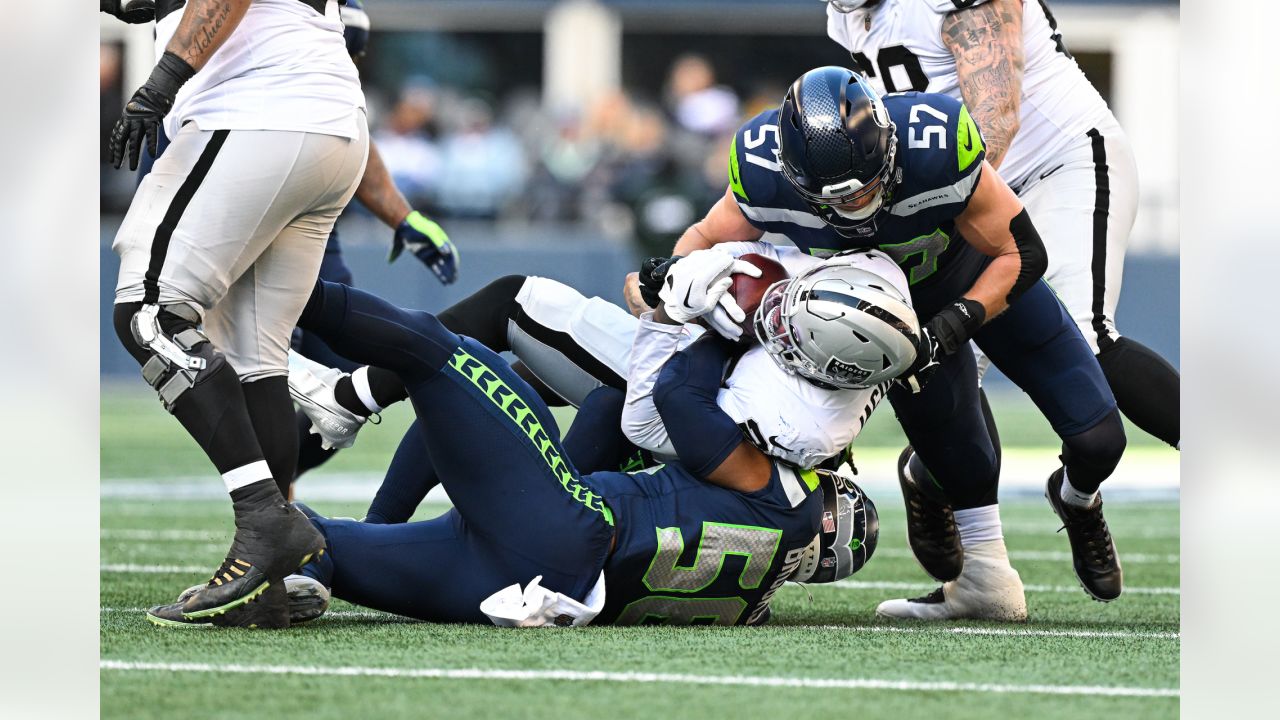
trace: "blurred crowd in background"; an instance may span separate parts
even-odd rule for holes
[[[722,81],[709,58],[688,52],[670,60],[662,86],[652,93],[628,90],[607,96],[582,112],[557,112],[543,106],[535,84],[505,88],[498,93],[465,89],[425,74],[408,75],[392,88],[371,79],[369,66],[362,67],[369,104],[372,134],[393,177],[414,206],[445,221],[454,218],[509,221],[585,222],[606,236],[634,239],[645,252],[661,253],[725,191],[730,141],[741,121],[779,102],[785,89],[780,83],[757,83],[746,95]],[[101,132],[106,138],[123,102],[119,47],[101,45]],[[136,180],[135,174],[102,165],[102,213],[121,213],[127,208]],[[353,212],[364,211],[353,201]]]

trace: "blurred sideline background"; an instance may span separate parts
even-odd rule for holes
[[[499,276],[514,273],[545,275],[620,304],[622,277],[649,254],[667,254],[676,238],[725,191],[731,133],[748,117],[779,102],[788,83],[812,66],[849,63],[847,52],[826,37],[825,5],[817,0],[366,0],[374,31],[360,67],[374,136],[394,177],[414,206],[438,219],[458,245],[462,260],[459,282],[446,289],[412,257],[386,264],[391,232],[354,201],[339,223],[344,252],[358,284],[405,306],[440,310]],[[1119,326],[1179,365],[1179,249],[1177,125],[1178,7],[1173,1],[1073,2],[1050,3],[1068,47],[1127,129],[1140,165],[1142,197],[1127,260]],[[116,340],[109,319],[118,259],[109,247],[135,186],[135,173],[101,169],[100,302],[104,498],[135,493],[131,480],[168,479],[199,494],[221,492],[207,480],[207,463],[158,405]],[[1056,463],[1057,439],[1028,399],[996,372],[987,380],[1006,448],[1004,495],[1040,493],[1046,469]],[[105,138],[126,96],[149,73],[154,57],[151,29],[103,21],[101,48],[101,132]],[[312,482],[332,481],[341,495],[370,495],[409,415],[405,409],[323,469]],[[1108,488],[1176,498],[1179,455],[1130,425],[1131,451]],[[893,489],[892,461],[903,440],[890,409],[878,413],[857,444],[867,467],[860,481]],[[153,492],[146,481],[136,492]]]

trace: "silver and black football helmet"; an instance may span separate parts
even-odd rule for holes
[[[791,85],[780,107],[779,126],[779,157],[783,174],[816,214],[844,236],[865,237],[875,232],[875,218],[890,205],[895,183],[897,139],[896,130],[880,97],[863,76],[846,68],[827,66],[808,71]]]
[[[799,376],[823,388],[868,389],[896,378],[914,364],[921,326],[908,298],[888,279],[854,264],[852,256],[836,256],[796,277],[774,283],[765,291],[752,321],[758,341],[785,373]]]
[[[825,583],[841,580],[859,571],[872,557],[878,541],[878,514],[873,502],[858,485],[845,475],[829,470],[817,469],[819,484],[824,494],[823,518],[819,534],[806,550],[805,555],[789,580],[796,582]]]

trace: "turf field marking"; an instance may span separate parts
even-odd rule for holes
[[[943,634],[1012,637],[1087,639],[1129,639],[1180,640],[1180,633],[1174,632],[1116,630],[1064,630],[1025,628],[1012,628],[956,627],[912,625],[891,626],[887,625],[769,625],[768,630],[815,630],[859,633],[918,634]],[[332,610],[324,613],[323,618],[351,618],[401,620],[409,622],[420,622],[413,619],[377,611],[365,610]],[[100,608],[100,613],[113,614],[142,614],[148,609],[143,607],[115,607],[105,606]]]
[[[316,676],[376,677],[462,680],[560,681],[627,683],[652,683],[797,688],[865,689],[923,692],[978,692],[1004,694],[1031,694],[1160,697],[1180,697],[1180,691],[1175,688],[1165,688],[1031,684],[1027,685],[897,680],[866,678],[812,678],[749,676],[722,676],[652,673],[557,670],[515,670],[481,669],[342,667],[136,662],[106,659],[99,662],[101,670],[263,674]]]
[[[1180,634],[1175,632],[1116,630],[1063,630],[1024,628],[1007,628],[915,626],[865,626],[819,625],[789,626],[778,625],[774,628],[799,628],[815,630],[902,634],[944,634],[1015,637],[1103,639],[1141,639],[1180,640]]]
[[[1012,550],[1008,552],[1010,560],[1037,561],[1070,562],[1073,556],[1068,552],[1058,551],[1024,551]],[[1125,552],[1120,553],[1122,561],[1126,563],[1148,563],[1177,564],[1181,561],[1179,554],[1138,553]],[[877,548],[875,552],[881,556],[897,558],[915,558],[910,548],[894,548]]]
[[[877,590],[929,591],[937,588],[937,583],[924,583],[889,581],[867,581],[844,580],[833,583],[805,585],[805,589],[816,590],[831,588],[850,590],[872,589]],[[163,574],[195,573],[208,574],[208,567],[199,565],[158,565],[124,563],[120,564],[100,564],[100,572],[107,573]],[[1142,595],[1180,595],[1180,587],[1125,587],[1123,593]],[[1023,586],[1026,592],[1061,593],[1075,594],[1083,592],[1078,586],[1044,585],[1028,584]]]
[[[152,540],[170,540],[181,541],[185,540],[198,541],[210,541],[218,539],[220,535],[230,534],[225,532],[190,530],[160,530],[138,529],[104,529],[99,532],[102,539],[123,540],[139,540],[143,541]]]
[[[828,588],[851,589],[883,589],[913,591],[930,591],[936,589],[940,583],[923,583],[892,581],[869,581],[843,580],[832,583],[809,585],[804,586],[809,590]],[[1082,589],[1077,586],[1026,584],[1023,589],[1027,592],[1058,593],[1083,593]],[[1150,595],[1180,595],[1180,587],[1125,587],[1123,592],[1127,594]]]

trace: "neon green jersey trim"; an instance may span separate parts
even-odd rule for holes
[[[966,106],[962,104],[957,127],[956,145],[958,153],[958,168],[962,172],[969,168],[977,156],[984,150],[984,146],[981,135]]]
[[[737,139],[736,134],[730,146],[729,171],[730,187],[735,194],[745,200],[749,200],[741,181],[739,166],[736,149]]]
[[[799,476],[811,492],[815,491],[819,484],[819,479],[815,471],[811,469],[799,471]]]
[[[601,514],[609,525],[614,525],[613,515],[603,498],[582,484],[569,469],[556,444],[541,425],[535,413],[498,375],[476,358],[459,347],[450,359],[449,366],[460,375],[470,381],[506,415],[531,441],[564,489],[571,494],[576,501]]]

